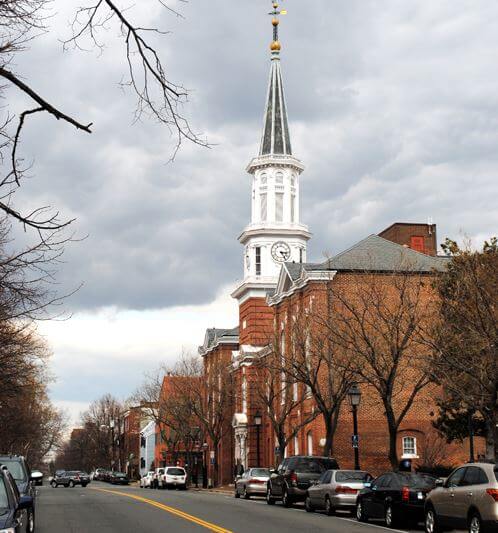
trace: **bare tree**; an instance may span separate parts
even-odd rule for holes
[[[422,391],[431,381],[428,366],[429,352],[426,346],[423,331],[435,316],[434,294],[431,288],[431,276],[417,273],[408,265],[400,265],[399,270],[391,273],[377,273],[365,272],[358,275],[354,283],[348,284],[347,291],[331,284],[329,289],[334,308],[328,334],[335,348],[343,351],[354,363],[354,370],[361,381],[371,386],[377,393],[383,407],[389,434],[389,459],[393,467],[398,466],[397,439],[398,429]]]
[[[458,403],[457,407],[483,418],[486,438],[486,454],[488,459],[495,460],[498,455],[498,355],[497,349],[498,337],[498,309],[497,305],[498,283],[498,240],[494,238],[485,243],[481,251],[473,250],[470,243],[462,249],[454,241],[446,240],[445,250],[453,256],[446,272],[436,279],[435,286],[439,299],[437,320],[431,323],[428,338],[434,353],[431,370],[434,378],[440,383],[450,398]]]
[[[300,430],[311,422],[318,416],[319,412],[312,408],[306,411],[306,393],[302,390],[295,390],[296,385],[288,379],[288,373],[284,368],[286,363],[279,348],[280,342],[275,342],[273,348],[266,351],[260,358],[258,362],[258,377],[253,386],[253,393],[256,401],[266,413],[278,443],[279,454],[276,458],[277,462],[284,457],[287,446],[298,434]],[[294,417],[290,424],[290,416],[296,415],[299,410],[301,414],[300,418]]]

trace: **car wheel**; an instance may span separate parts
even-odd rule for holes
[[[386,505],[384,517],[385,517],[385,523],[388,528],[394,528],[398,526],[398,520],[392,505],[390,503]]]
[[[35,531],[35,514],[33,509],[29,509],[28,512],[27,521],[27,525],[26,529],[27,533],[34,533]]]
[[[328,516],[331,516],[335,514],[335,510],[328,496],[326,496],[325,501],[325,511]]]
[[[55,482],[53,481],[52,480],[51,485],[53,488],[57,488],[58,486],[59,485]]]
[[[368,518],[364,511],[364,507],[361,501],[357,503],[356,510],[356,517],[359,522],[367,522]]]
[[[83,488],[87,486],[87,483],[83,483],[82,486]]]
[[[434,509],[431,507],[427,509],[425,516],[425,533],[441,533],[442,531],[439,525],[439,521],[436,513]]]
[[[275,500],[272,496],[271,493],[271,489],[269,486],[267,489],[266,497],[266,501],[268,505],[273,505],[275,504]]]
[[[70,488],[74,488],[75,484],[71,479],[68,485]]]
[[[282,499],[282,503],[284,507],[289,508],[293,506],[293,503],[290,496],[289,495],[287,489],[285,489],[283,490]]]
[[[247,491],[247,487],[244,487],[244,491],[243,493],[244,499],[248,500],[250,499],[250,495]]]
[[[470,516],[468,524],[468,529],[469,533],[484,533],[484,529],[480,515],[476,512]]]
[[[313,507],[309,495],[308,495],[305,500],[305,510],[310,513],[314,512],[314,508]]]

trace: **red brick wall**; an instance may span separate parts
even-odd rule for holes
[[[240,326],[239,341],[240,345],[265,346],[273,331],[273,320],[274,316],[273,309],[267,305],[266,298],[250,298],[241,305],[239,309],[239,316]]]
[[[407,246],[427,254],[434,256],[437,254],[437,247],[436,224],[421,224],[395,223],[381,232],[378,236],[404,246]],[[421,237],[423,243],[422,250],[416,248],[416,241],[412,238]]]

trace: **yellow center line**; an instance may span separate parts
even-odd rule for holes
[[[143,502],[172,514],[199,525],[209,530],[219,533],[232,533],[231,531],[186,513],[180,510],[165,505],[159,502],[138,496],[123,492],[105,489],[96,488],[92,488],[92,490],[118,495],[130,498],[138,501]]]

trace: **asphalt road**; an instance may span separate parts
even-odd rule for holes
[[[39,487],[37,507],[37,533],[149,533],[214,531],[218,533],[329,532],[340,533],[381,533],[385,531],[397,531],[384,528],[381,524],[360,524],[350,518],[348,514],[332,517],[319,513],[306,513],[303,508],[285,509],[280,505],[268,506],[264,500],[254,499],[248,501],[237,499],[225,494],[191,491],[164,491],[126,487],[118,487],[93,481],[87,488],[76,487],[72,489],[60,487],[55,490],[49,486]],[[420,526],[418,533],[424,531]]]

